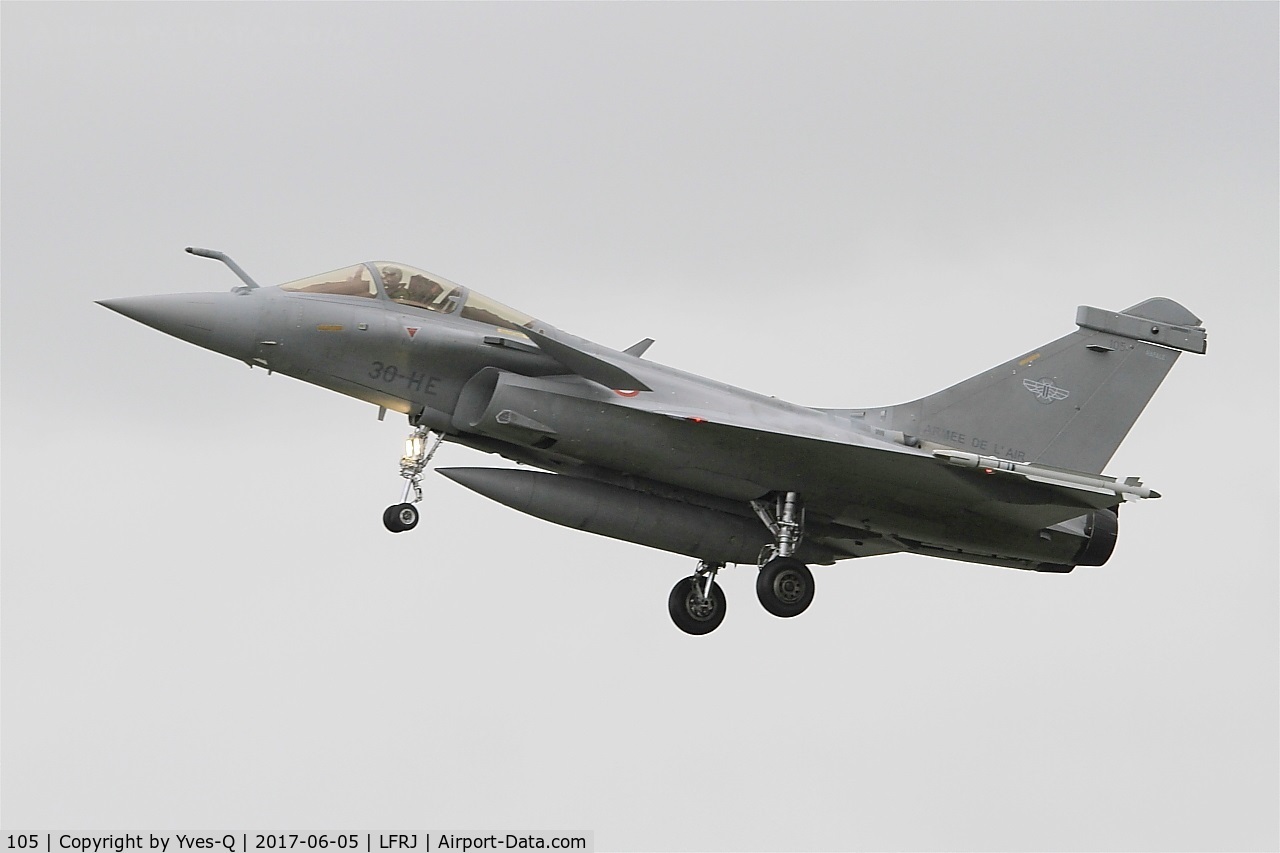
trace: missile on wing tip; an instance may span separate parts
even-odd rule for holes
[[[1106,494],[1113,494],[1130,499],[1159,498],[1161,493],[1140,485],[1135,477],[1120,483],[1105,477],[1063,471],[1036,465],[980,455],[968,452],[939,449],[932,452],[934,456],[951,465],[968,468],[984,468],[988,473],[1003,472],[1017,474],[1030,481]]]
[[[560,525],[712,562],[754,564],[763,546],[772,542],[772,536],[757,519],[734,515],[606,483],[544,472],[516,469],[475,468],[441,468],[438,473],[482,495],[524,513]],[[825,549],[813,548],[799,556],[813,562],[830,561]]]

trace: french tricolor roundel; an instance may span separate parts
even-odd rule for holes
[[[638,390],[619,390],[615,389],[615,393],[620,396],[629,398],[637,396],[639,392]]]

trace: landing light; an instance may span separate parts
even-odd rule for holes
[[[405,444],[406,448],[405,457],[411,459],[419,459],[424,455],[426,447],[426,437],[416,432],[407,438]]]

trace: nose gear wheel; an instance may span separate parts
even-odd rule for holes
[[[419,512],[413,504],[407,503],[402,503],[388,507],[383,513],[383,522],[387,529],[393,532],[402,532],[413,529],[419,521]]]
[[[438,433],[428,449],[428,438],[433,434],[427,427],[421,426],[413,431],[406,440],[406,452],[400,461],[400,476],[406,480],[401,503],[390,506],[383,512],[383,524],[391,532],[398,533],[413,529],[418,523],[420,514],[415,504],[422,501],[421,475],[444,439],[444,432]],[[410,493],[414,496],[410,503]]]

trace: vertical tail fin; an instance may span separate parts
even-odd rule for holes
[[[1077,331],[926,398],[884,410],[885,425],[938,445],[1083,472],[1100,473],[1182,352],[1206,353],[1207,337],[1199,319],[1179,303],[1157,296],[1117,313],[1081,306],[1076,315]]]

